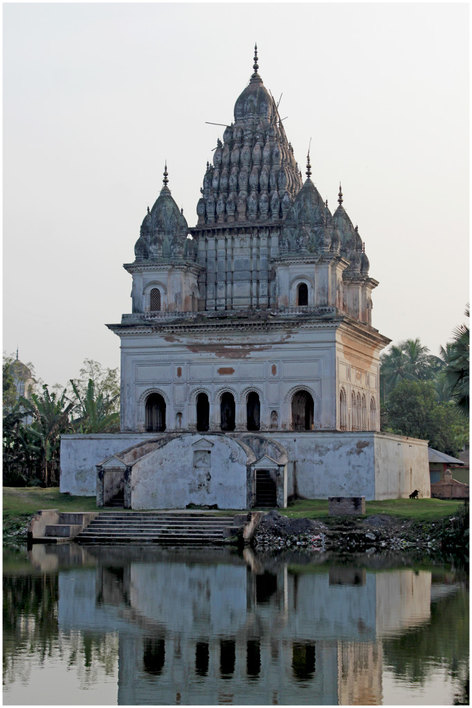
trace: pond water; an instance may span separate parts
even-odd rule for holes
[[[154,547],[82,547],[70,544],[59,546],[35,546],[29,551],[4,552],[4,704],[119,704],[123,705],[224,704],[308,704],[312,705],[439,704],[468,703],[468,591],[466,573],[445,566],[409,565],[402,559],[369,556],[351,563],[293,552],[277,556],[219,549],[161,549]]]

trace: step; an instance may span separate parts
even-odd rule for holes
[[[203,513],[169,512],[135,512],[131,511],[115,512],[103,511],[77,536],[78,543],[130,543],[170,545],[191,545],[224,544],[230,536],[235,534],[244,522],[244,517],[238,518],[239,524],[235,525],[235,515],[215,516]]]
[[[197,529],[204,529],[223,528],[227,526],[233,526],[233,521],[227,521],[222,523],[203,521],[189,523],[188,521],[162,521],[159,519],[152,519],[145,521],[141,519],[131,519],[128,521],[124,519],[101,519],[97,521],[93,521],[88,525],[99,526],[117,526],[125,524],[127,526],[140,526],[144,527],[149,526],[165,526],[186,527],[188,526]]]
[[[179,531],[170,531],[167,529],[160,529],[153,531],[140,531],[136,529],[123,529],[111,531],[103,529],[97,531],[93,529],[87,530],[80,533],[80,538],[84,538],[87,536],[125,536],[132,533],[135,536],[191,536],[194,538],[222,538],[224,533],[217,533],[203,534],[197,533],[183,529]],[[61,534],[50,534],[58,537]]]
[[[51,525],[45,525],[45,537],[51,537],[70,538],[71,536],[75,536],[80,532],[82,528],[81,524],[55,524]]]

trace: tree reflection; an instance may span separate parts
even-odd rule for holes
[[[97,667],[102,666],[108,675],[115,670],[118,653],[118,639],[105,634],[91,633],[65,633],[60,631],[58,624],[58,602],[59,592],[58,575],[54,573],[37,574],[3,575],[3,664],[5,685],[14,682],[20,673],[25,680],[30,669],[25,660],[26,655],[32,657],[42,666],[48,658],[58,657],[67,658],[67,666],[76,666],[79,674],[87,684],[92,685],[96,679]]]
[[[431,618],[429,623],[399,636],[383,639],[384,663],[390,665],[395,675],[413,682],[423,683],[430,673],[432,663],[445,665],[451,678],[463,679],[464,662],[468,660],[469,634],[469,606],[467,593],[463,588],[453,595],[431,604]]]

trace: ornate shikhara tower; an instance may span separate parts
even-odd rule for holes
[[[304,183],[274,101],[259,75],[256,49],[253,75],[234,105],[234,122],[227,126],[215,149],[212,164],[207,164],[197,208],[198,224],[191,229],[169,191],[166,165],[163,187],[152,209],[146,213],[135,248],[135,261],[124,266],[132,276],[132,313],[123,315],[121,324],[108,325],[121,339],[121,428],[123,432],[260,432],[379,431],[379,352],[389,341],[371,326],[372,291],[379,283],[369,276],[369,264],[361,237],[344,208],[340,186],[336,211],[332,214],[311,179],[309,155]]]

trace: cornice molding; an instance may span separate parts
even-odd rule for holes
[[[138,324],[129,325],[117,324],[106,324],[109,329],[120,336],[148,335],[180,333],[201,333],[253,331],[258,332],[293,330],[327,329],[332,330],[338,328],[342,321],[342,317],[336,317],[331,320],[301,321],[294,318],[288,318],[266,321],[223,321],[208,321],[200,323],[194,323]]]
[[[142,262],[127,263],[123,264],[123,268],[128,272],[132,274],[142,272],[160,272],[167,271],[170,269],[185,271],[191,271],[198,275],[201,272],[206,268],[194,261],[180,261],[178,262],[169,260],[169,261]]]

